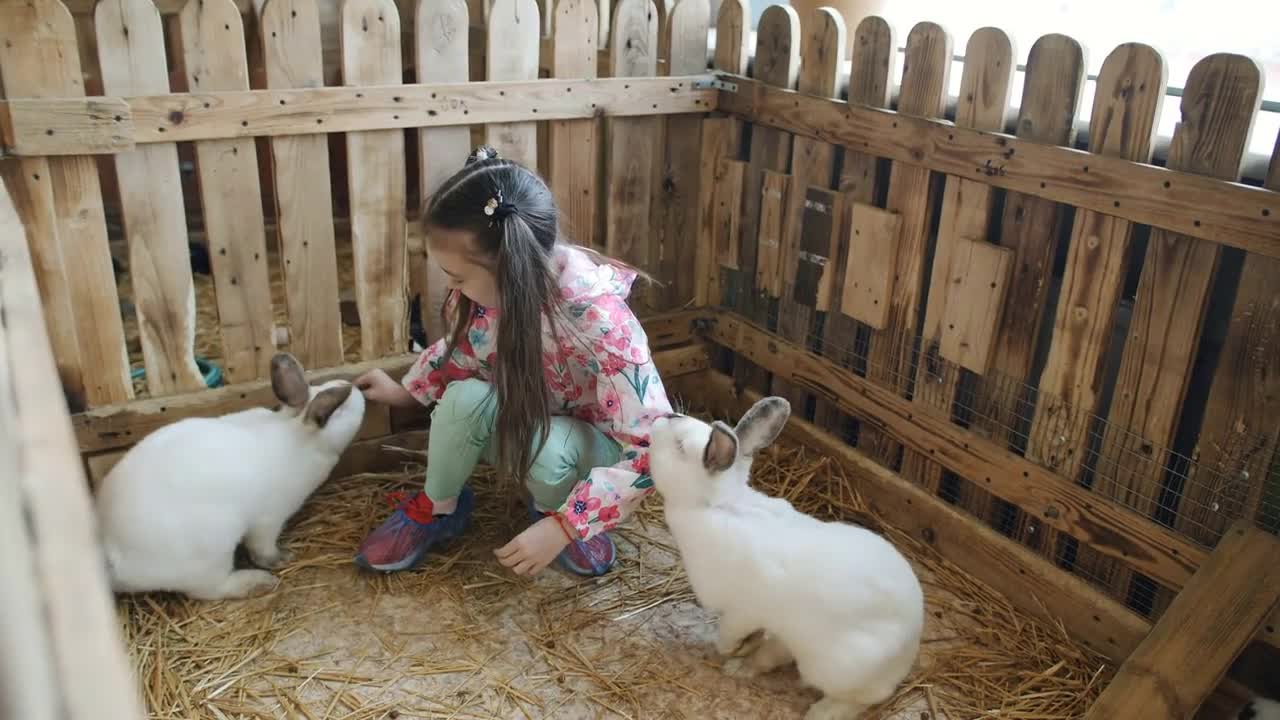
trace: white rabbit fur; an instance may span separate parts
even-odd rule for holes
[[[717,651],[728,656],[755,632],[763,630],[763,640],[739,666],[744,673],[766,672],[795,660],[802,679],[825,694],[809,708],[806,719],[856,719],[865,708],[889,699],[911,670],[918,653],[924,620],[923,592],[911,565],[889,542],[869,530],[848,524],[821,521],[795,510],[789,502],[760,493],[748,486],[753,454],[774,441],[791,413],[787,400],[771,396],[756,403],[733,429],[720,422],[709,425],[695,418],[672,414],[655,422],[651,435],[650,466],[655,486],[663,498],[665,515],[699,604],[720,616]]]
[[[173,591],[198,599],[244,598],[274,589],[277,578],[265,569],[233,569],[235,549],[243,541],[255,566],[274,570],[291,559],[276,544],[284,524],[326,479],[362,424],[364,396],[343,379],[309,387],[302,369],[291,355],[280,353],[271,361],[272,387],[281,404],[277,410],[260,407],[212,418],[187,418],[154,431],[131,449],[105,477],[96,497],[97,514],[111,585],[116,592]]]
[[[1280,720],[1280,702],[1256,694],[1241,709],[1235,717],[1239,720]]]

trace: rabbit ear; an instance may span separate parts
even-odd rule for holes
[[[744,455],[752,455],[772,443],[784,427],[790,413],[790,402],[783,398],[772,396],[760,399],[745,413],[736,426],[735,432],[739,440],[739,451]]]
[[[273,358],[271,364],[271,376],[272,388],[275,395],[282,403],[295,409],[300,409],[305,406],[310,396],[309,387],[304,374],[303,368],[293,356],[287,353],[278,353]]]
[[[353,387],[350,383],[327,389],[318,393],[314,399],[307,405],[304,421],[315,425],[320,428],[324,427],[331,416],[350,396]]]
[[[712,424],[712,433],[704,450],[703,463],[706,469],[713,472],[721,472],[732,466],[736,460],[738,453],[738,440],[732,429],[722,422],[717,421]]]

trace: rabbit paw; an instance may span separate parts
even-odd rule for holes
[[[761,673],[752,661],[752,657],[734,656],[725,660],[721,667],[722,672],[727,676],[746,679],[755,677]]]
[[[267,569],[278,569],[290,563],[294,560],[295,556],[291,551],[283,550],[273,547],[271,552],[266,552],[256,553],[251,551],[250,558],[256,566]]]

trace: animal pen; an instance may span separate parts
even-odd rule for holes
[[[643,267],[659,280],[632,293],[672,399],[706,415],[733,419],[762,394],[787,396],[795,410],[782,444],[756,460],[754,483],[819,517],[857,522],[884,533],[912,560],[927,590],[927,637],[916,671],[877,718],[1224,718],[1275,666],[1280,544],[1280,150],[1261,187],[1241,181],[1241,163],[1262,98],[1258,63],[1233,53],[1203,58],[1173,101],[1160,53],[1140,43],[1113,48],[1093,80],[1078,42],[1057,33],[1036,38],[1023,68],[1007,33],[987,27],[964,39],[925,21],[902,36],[877,16],[847,28],[837,13],[769,6],[753,36],[743,0],[658,2],[408,1],[208,0],[0,0],[0,478],[4,590],[0,703],[9,718],[288,718],[797,717],[812,697],[791,670],[751,680],[726,676],[709,645],[715,620],[696,606],[653,496],[619,539],[620,564],[592,582],[548,572],[531,581],[504,574],[491,555],[522,517],[481,477],[475,532],[402,577],[359,575],[349,560],[388,491],[420,484],[428,415],[371,407],[357,441],[284,535],[296,556],[275,593],[242,602],[200,603],[162,595],[110,598],[94,536],[90,489],[129,447],[165,423],[270,403],[269,358],[286,348],[320,381],[382,367],[397,378],[416,359],[411,344],[440,336],[439,290],[416,218],[424,200],[480,140],[544,172],[560,202],[572,239]],[[1159,166],[1152,156],[1161,111],[1181,116]]]

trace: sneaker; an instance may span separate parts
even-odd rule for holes
[[[418,564],[432,546],[460,535],[468,527],[474,499],[471,489],[465,486],[458,497],[456,509],[452,514],[434,515],[432,501],[421,490],[406,498],[403,493],[393,493],[387,497],[395,509],[389,518],[364,539],[354,560],[357,565],[366,569],[388,573],[412,568]]]
[[[608,533],[601,533],[586,541],[574,540],[559,554],[557,559],[561,567],[577,575],[589,577],[600,576],[609,571],[616,561],[616,548]],[[540,511],[530,501],[529,508],[530,519],[535,522],[551,514]]]

